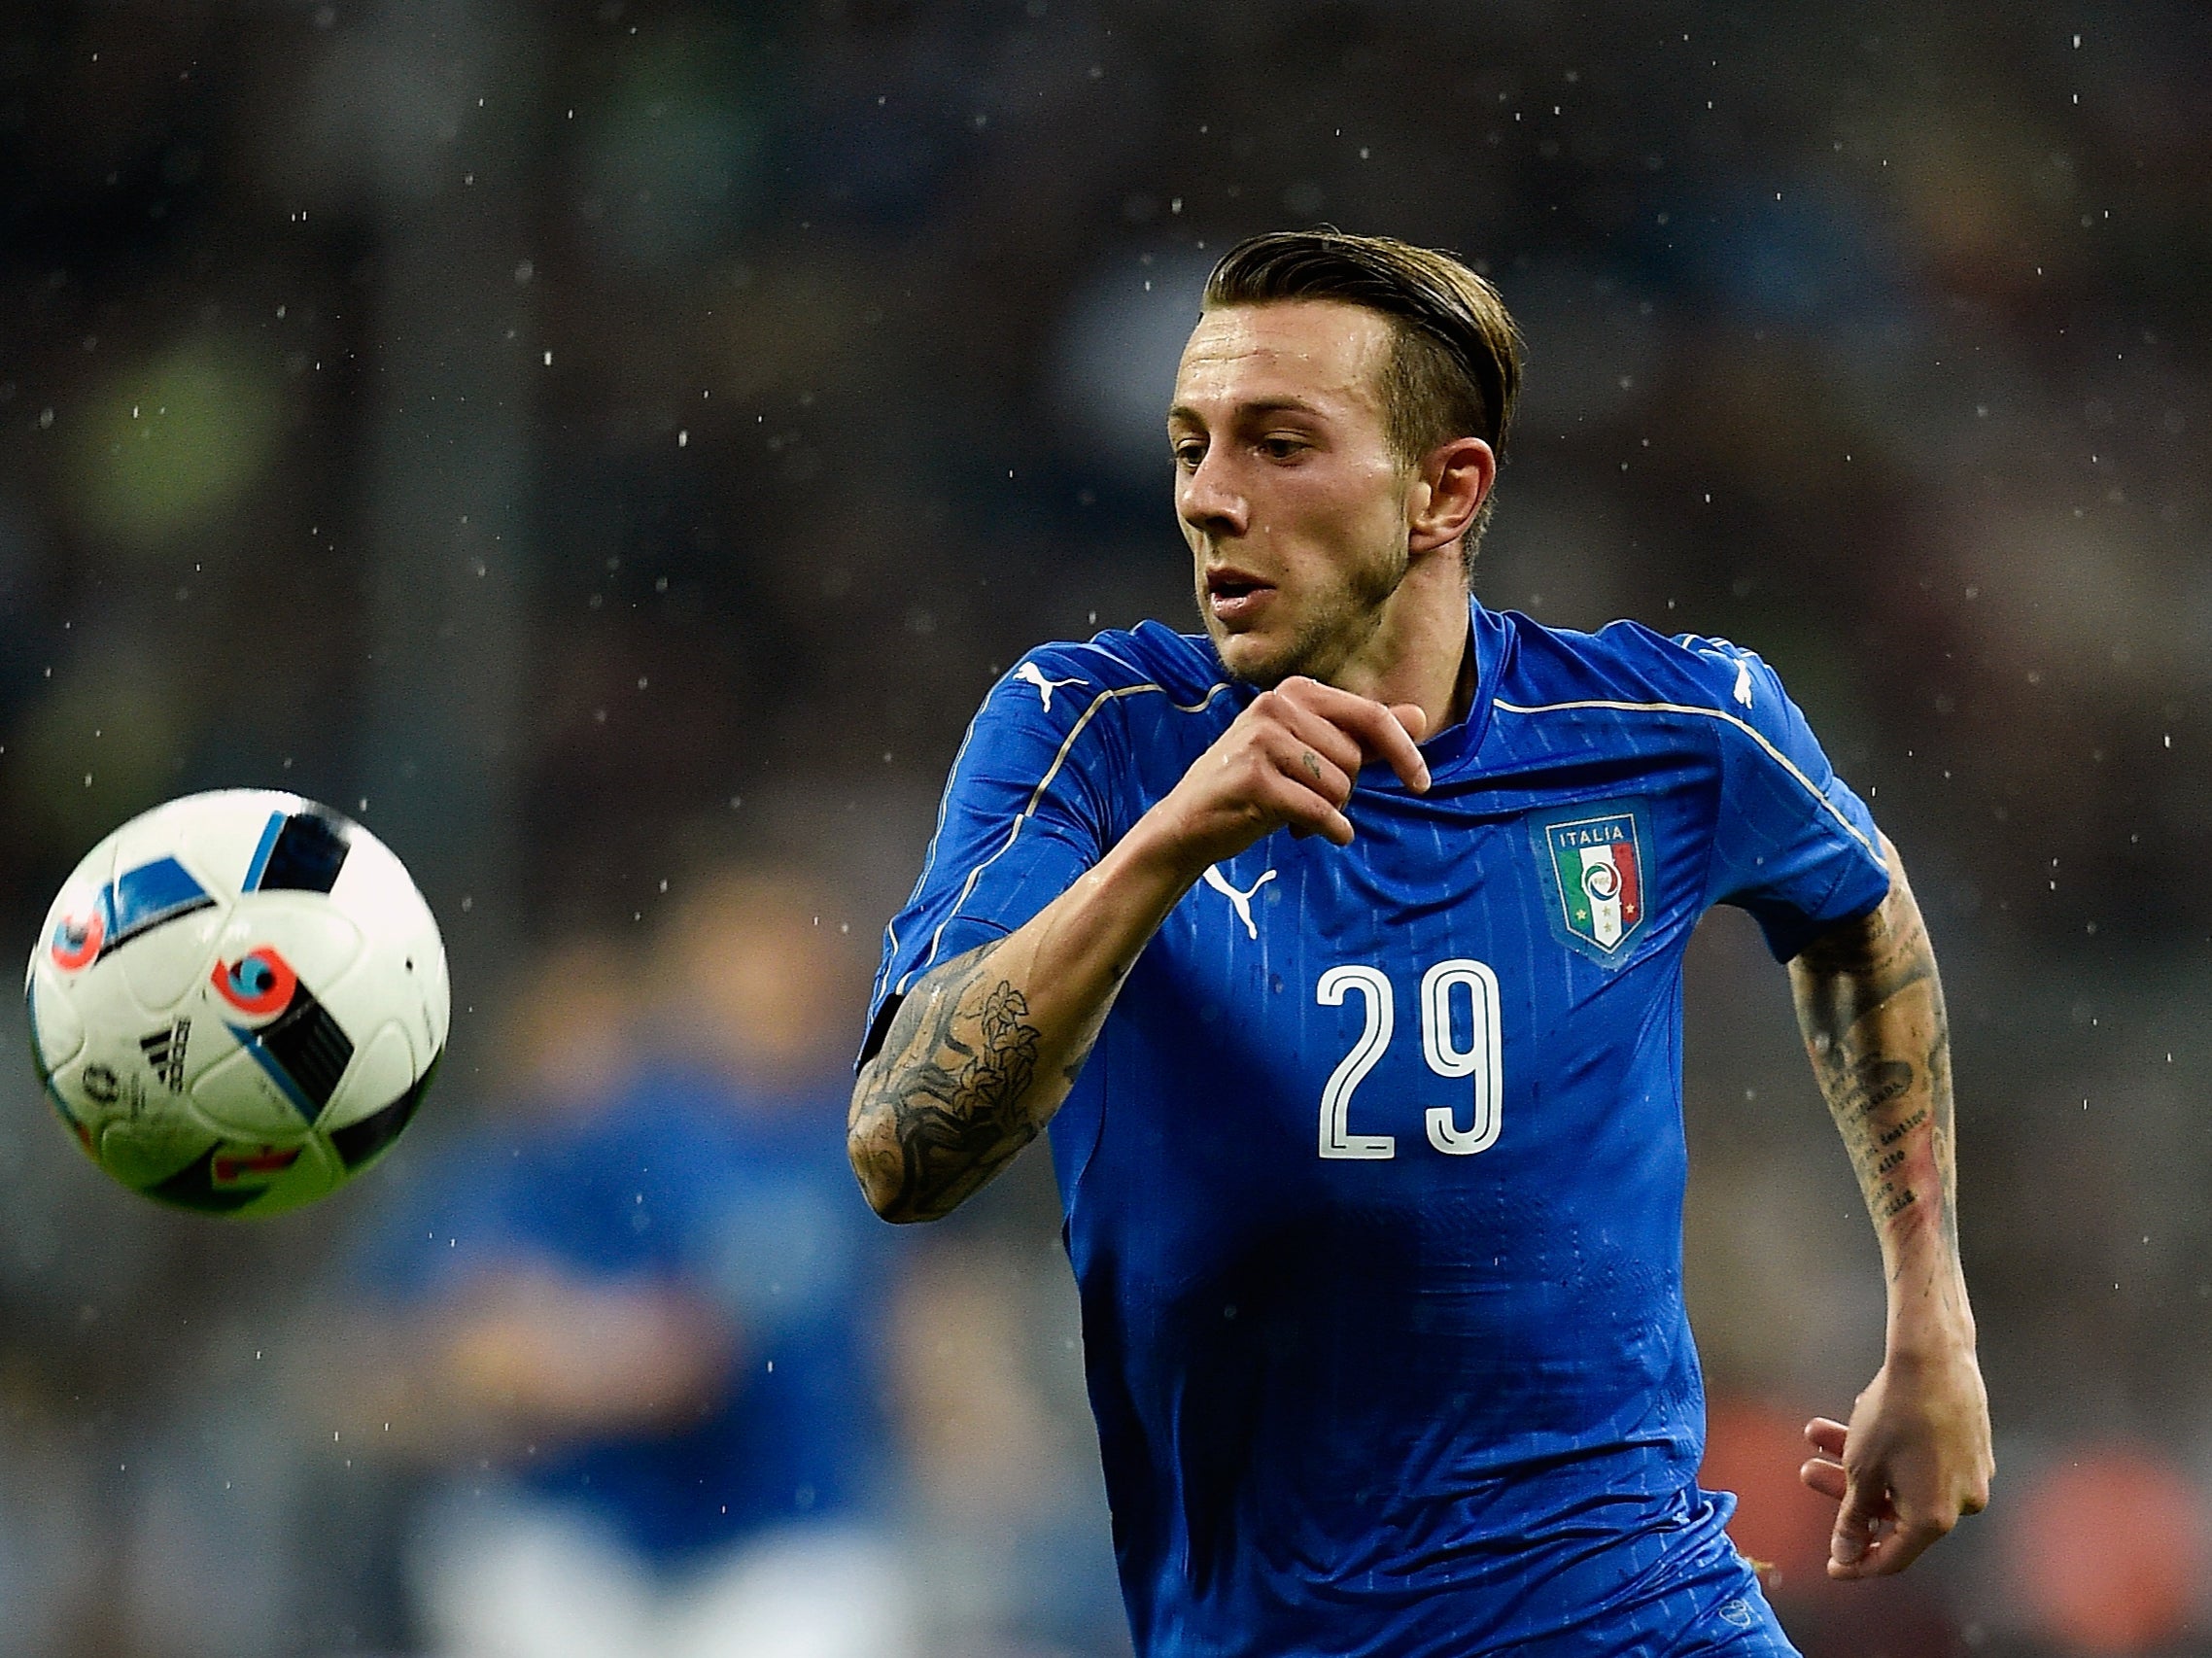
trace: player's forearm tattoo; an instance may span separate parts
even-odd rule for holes
[[[1877,1226],[1894,1241],[1922,1226],[1935,1226],[1955,1261],[1956,1237],[1952,1084],[1947,1012],[1925,925],[1900,869],[1892,862],[1892,894],[1870,915],[1822,935],[1790,965],[1798,1019],[1821,1087]]]
[[[915,985],[895,1016],[879,1054],[866,1065],[847,1120],[852,1155],[880,1213],[894,1221],[933,1220],[949,1212],[988,1181],[1039,1133],[1056,1095],[1038,1112],[1030,1098],[1043,1042],[1022,990],[992,971],[990,945],[945,963]]]

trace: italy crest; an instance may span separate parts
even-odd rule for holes
[[[1625,801],[1609,811],[1585,809],[1570,818],[1538,822],[1536,833],[1552,876],[1557,903],[1554,921],[1570,943],[1602,962],[1615,962],[1643,926],[1645,883],[1638,812]]]

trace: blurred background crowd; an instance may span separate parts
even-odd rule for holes
[[[25,0],[0,14],[0,907],[22,949],[62,875],[107,828],[167,795],[227,783],[294,787],[359,815],[411,864],[445,925],[457,990],[451,1060],[392,1159],[322,1209],[258,1227],[166,1215],[103,1182],[54,1127],[12,1028],[0,1089],[0,1656],[741,1654],[1105,1658],[1124,1650],[1049,1170],[1034,1157],[943,1226],[896,1232],[868,1216],[842,1166],[842,1107],[876,935],[915,876],[951,750],[991,680],[1034,641],[1191,611],[1159,414],[1207,264],[1243,233],[1323,221],[1457,249],[1496,279],[1529,337],[1528,391],[1477,576],[1483,601],[1572,626],[1626,615],[1759,648],[1906,854],[1943,956],[1955,1027],[1965,1247],[1999,1437],[1996,1503],[1899,1581],[1843,1591],[1822,1582],[1823,1507],[1793,1488],[1802,1420],[1846,1409],[1880,1359],[1882,1293],[1871,1233],[1752,926],[1721,913],[1699,935],[1689,975],[1690,1294],[1714,1404],[1709,1481],[1744,1494],[1736,1534],[1811,1656],[2212,1652],[2205,1517],[2212,1495],[2212,16],[2195,6],[1621,3],[707,0]]]

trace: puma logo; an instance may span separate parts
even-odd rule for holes
[[[1737,673],[1732,694],[1735,701],[1746,708],[1753,707],[1753,692],[1748,654],[1725,645],[1721,648],[1700,651],[1711,659],[1724,663],[1734,663]]]
[[[1258,928],[1250,909],[1251,900],[1264,884],[1276,878],[1277,872],[1271,868],[1262,873],[1250,889],[1241,891],[1228,882],[1218,866],[1208,866],[1203,875],[1204,882],[1226,896],[1229,901],[1237,916],[1244,924],[1251,939],[1258,940]]]
[[[1051,712],[1054,689],[1067,685],[1087,685],[1088,681],[1078,677],[1055,679],[1048,678],[1034,661],[1025,661],[1015,670],[1014,677],[1038,689],[1044,712]]]

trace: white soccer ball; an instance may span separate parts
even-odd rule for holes
[[[121,1183],[164,1203],[225,1216],[277,1214],[327,1194],[377,1160],[414,1115],[444,1049],[451,1016],[447,970],[436,921],[399,860],[361,825],[294,794],[229,789],[179,798],[132,819],[93,847],[56,897],[29,964],[26,985],[34,1062],[65,1124],[92,1160]]]

